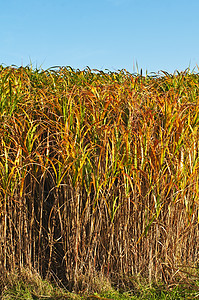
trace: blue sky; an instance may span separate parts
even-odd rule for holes
[[[172,73],[176,70],[182,71],[190,66],[191,70],[199,64],[199,0],[69,0],[7,0],[0,3],[0,64],[10,65],[25,66],[31,63],[34,67],[46,69],[55,66],[70,66],[76,69],[83,69],[87,66],[93,69],[116,71],[120,69],[125,69],[130,72],[136,71],[136,61],[140,71],[156,72],[163,70]]]

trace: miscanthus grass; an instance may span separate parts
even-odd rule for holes
[[[43,278],[54,280],[71,290],[85,290],[96,276],[105,276],[116,286],[122,288],[126,286],[133,289],[136,276],[145,278],[149,284],[162,282],[168,286],[180,283],[193,285],[198,278],[199,248],[199,130],[199,75],[188,70],[171,74],[164,72],[151,76],[146,76],[130,74],[124,70],[116,72],[105,72],[87,69],[81,71],[66,67],[43,70],[34,70],[28,67],[17,68],[0,66],[0,258],[0,269],[2,274],[24,268],[35,269]]]

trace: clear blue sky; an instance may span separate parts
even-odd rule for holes
[[[199,63],[199,0],[3,0],[0,5],[0,64],[10,65],[25,66],[31,63],[34,67],[46,69],[55,66],[70,66],[76,69],[83,69],[87,66],[101,70],[108,69],[112,71],[120,69],[126,69],[130,72],[136,71],[136,61],[142,71],[155,72],[162,70],[172,73],[176,70],[182,71],[190,66],[191,70]]]

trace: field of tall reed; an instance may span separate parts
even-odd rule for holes
[[[135,75],[123,70],[116,72],[105,72],[87,69],[83,70],[74,70],[68,67],[52,68],[48,70],[34,70],[29,67],[0,67],[0,246],[0,270],[2,274],[24,267],[37,270],[43,277],[61,282],[71,290],[84,288],[93,278],[100,274],[109,278],[115,285],[132,284],[135,276],[142,276],[150,282],[162,281],[168,285],[178,280],[186,281],[188,276],[197,276],[199,265],[199,75],[188,70],[171,74],[164,72],[149,76]]]

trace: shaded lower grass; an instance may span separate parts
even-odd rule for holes
[[[135,300],[144,299],[153,300],[157,299],[161,300],[166,299],[174,300],[179,299],[199,299],[199,280],[194,282],[190,280],[187,284],[180,283],[170,287],[161,284],[157,285],[148,285],[144,279],[136,278],[134,280],[134,289],[126,291],[113,288],[107,278],[99,277],[94,278],[93,282],[85,290],[78,293],[68,292],[64,287],[60,288],[56,282],[53,284],[41,278],[38,273],[25,269],[22,271],[8,274],[1,277],[1,292],[0,296],[2,300],[13,300],[17,299],[26,300],[35,300],[50,299],[54,300],[69,299],[73,300],[96,299],[107,300],[105,299],[124,300]]]

